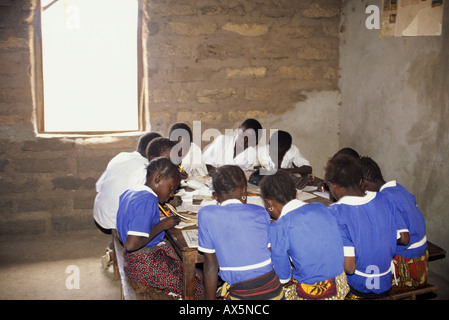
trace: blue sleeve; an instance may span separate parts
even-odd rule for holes
[[[198,250],[207,253],[214,253],[215,251],[215,247],[212,240],[211,236],[211,232],[209,231],[207,206],[202,208],[201,208],[198,213]]]
[[[149,237],[150,229],[157,224],[160,220],[160,215],[158,207],[158,201],[156,197],[152,196],[142,198],[135,202],[132,206],[134,213],[128,222],[128,235],[132,235],[139,236]]]
[[[342,239],[344,250],[344,255],[350,257],[355,256],[355,246],[345,221],[343,213],[337,208],[338,204],[330,207],[331,211],[333,215],[336,219],[338,223],[338,226],[340,234]],[[345,208],[341,208],[339,209],[343,209]]]
[[[282,283],[286,283],[290,280],[292,273],[290,260],[289,253],[289,242],[284,230],[281,224],[275,222],[270,225],[269,230],[269,241],[271,244],[271,254],[275,272],[278,276],[281,282]]]
[[[393,209],[392,210],[395,219],[397,232],[398,233],[397,237],[400,238],[399,233],[405,232],[409,232],[409,224],[408,213],[404,206],[402,204],[398,199],[391,199]]]

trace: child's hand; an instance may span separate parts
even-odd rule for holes
[[[175,216],[170,216],[170,217],[162,219],[160,222],[163,224],[163,229],[166,230],[171,228],[179,224],[181,220],[180,219],[179,217]]]
[[[180,176],[182,180],[184,180],[188,179],[189,176],[187,172],[183,171],[180,171]]]

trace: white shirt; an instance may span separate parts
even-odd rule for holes
[[[120,195],[125,191],[135,185],[144,185],[146,181],[146,167],[148,164],[148,160],[135,150],[134,152],[122,152],[115,156],[108,164],[106,169],[96,183],[96,189],[97,193],[94,204],[94,219],[100,226],[106,229],[116,229],[116,219]]]
[[[238,165],[244,170],[252,169],[253,167],[249,168],[252,164],[253,159],[256,152],[256,147],[249,147],[244,151],[240,152],[234,159],[234,149],[237,138],[237,135],[220,135],[214,139],[214,141],[204,148],[202,158],[205,164],[207,164],[216,167],[224,165]]]
[[[277,169],[273,161],[270,156],[269,151],[269,145],[261,145],[257,147],[257,153],[252,150],[247,149],[236,157],[236,161],[244,162],[247,167],[245,170],[253,169],[256,166],[263,166],[267,171],[272,171]],[[298,148],[293,144],[290,149],[285,154],[281,164],[281,168],[286,169],[293,168],[293,164],[298,167],[305,166],[310,166],[310,162],[301,154]]]
[[[208,174],[206,165],[202,159],[202,152],[199,146],[192,142],[189,151],[183,159],[181,163],[181,167],[191,176],[199,175],[200,176],[205,176]]]

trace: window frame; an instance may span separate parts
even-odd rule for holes
[[[52,131],[50,132],[45,130],[45,112],[43,70],[42,37],[41,20],[41,0],[36,0],[32,24],[33,28],[32,37],[32,50],[31,58],[33,75],[32,80],[34,107],[34,115],[35,129],[38,135],[58,135],[69,136],[86,135],[90,136],[99,135],[108,135],[128,133],[137,133],[146,131],[146,110],[145,106],[146,102],[146,91],[144,85],[145,81],[144,62],[143,44],[144,40],[142,27],[143,23],[143,0],[135,0],[138,2],[137,31],[137,93],[138,109],[137,118],[138,126],[137,130],[98,131]],[[47,6],[50,6],[59,0],[55,0]]]

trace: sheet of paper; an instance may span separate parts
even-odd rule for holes
[[[185,239],[188,246],[188,247],[193,248],[199,247],[198,246],[198,229],[191,229],[187,230],[182,230],[182,233]]]
[[[297,199],[302,201],[306,201],[317,197],[316,195],[306,192],[302,191],[303,192],[298,192]]]
[[[315,186],[306,186],[301,190],[304,191],[309,192],[316,191],[317,189],[317,187]]]
[[[178,229],[182,229],[186,227],[191,226],[197,225],[197,223],[195,222],[185,223],[187,222],[181,221],[179,224],[174,227],[174,228]]]
[[[247,199],[247,203],[249,204],[253,204],[258,205],[264,207],[264,203],[263,199],[259,196],[248,196]]]
[[[330,199],[329,193],[327,192],[323,192],[315,191],[314,194],[327,199]]]

